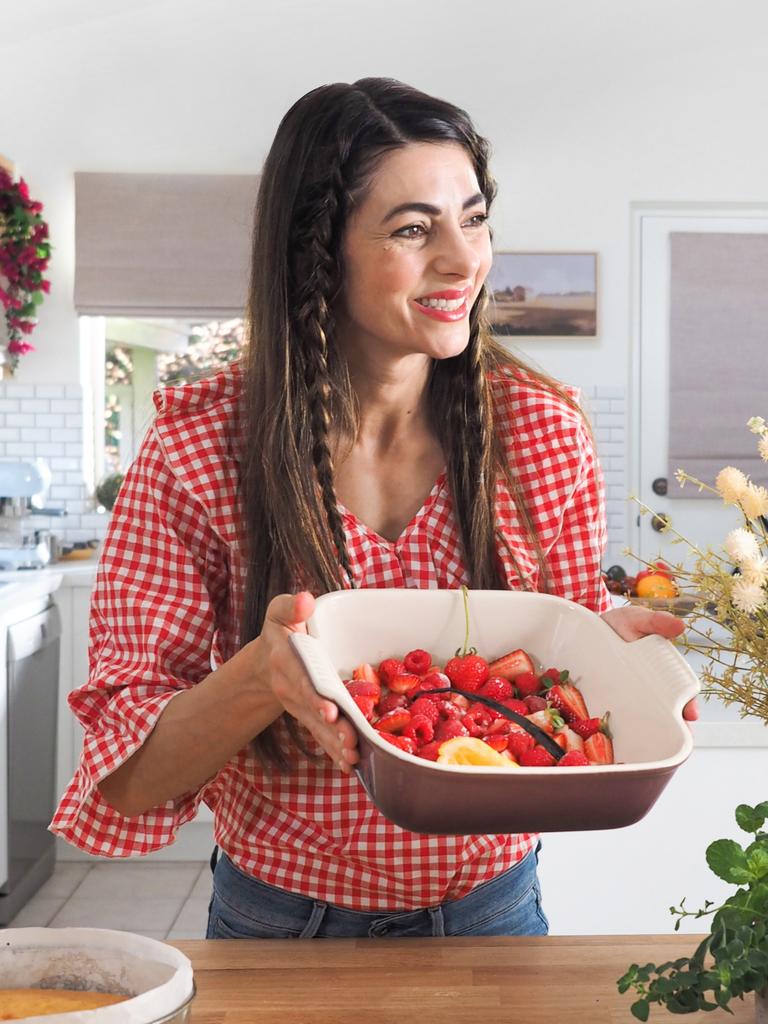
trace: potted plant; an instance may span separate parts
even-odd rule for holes
[[[693,569],[677,565],[673,574],[682,592],[694,597],[694,623],[678,642],[687,650],[700,652],[708,660],[702,673],[703,693],[717,695],[724,703],[739,706],[742,717],[753,716],[768,725],[768,491],[750,481],[739,469],[729,466],[719,472],[713,488],[680,470],[675,474],[682,487],[688,483],[713,493],[738,510],[743,523],[727,535],[721,552],[699,549],[684,536],[667,527],[693,554]],[[731,839],[717,839],[706,849],[706,861],[715,875],[736,887],[723,904],[716,906],[709,900],[701,910],[687,911],[683,902],[669,911],[678,916],[675,931],[684,917],[711,918],[710,931],[691,956],[660,964],[632,965],[618,981],[619,992],[633,990],[637,997],[630,1010],[638,1020],[647,1021],[653,1003],[679,1014],[727,1007],[731,999],[755,992],[756,1021],[768,1023],[768,799],[755,806],[739,805],[736,809],[736,823],[749,837],[744,846]],[[768,425],[762,417],[753,417],[747,425],[758,438],[759,456],[768,463]],[[653,513],[650,508],[641,504],[642,514]]]

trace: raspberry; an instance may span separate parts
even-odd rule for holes
[[[590,763],[586,756],[581,752],[577,750],[572,750],[563,756],[558,763],[558,766],[568,767],[569,766],[588,766]]]
[[[435,731],[435,739],[441,742],[459,736],[468,736],[470,731],[463,725],[461,721],[454,719],[446,719],[439,722]]]
[[[547,705],[547,701],[542,697],[536,695],[532,695],[525,698],[524,702],[529,714],[537,712],[546,709]]]
[[[479,690],[480,695],[501,702],[503,702],[512,697],[513,689],[510,682],[499,677],[490,677]]]
[[[508,739],[507,748],[519,762],[522,755],[532,750],[535,745],[535,740],[529,733],[520,731],[514,731],[509,734]]]
[[[416,752],[418,756],[431,761],[436,761],[439,755],[439,751],[442,741],[434,741],[417,748]]]
[[[433,740],[434,732],[434,723],[424,715],[413,714],[410,723],[404,728],[403,735],[413,739],[417,745],[423,745]]]
[[[426,717],[434,725],[440,717],[440,709],[436,700],[430,698],[425,696],[420,696],[411,704],[410,708],[411,714],[415,717],[420,715]]]
[[[523,753],[519,759],[519,765],[529,767],[550,767],[557,764],[556,759],[544,747],[537,745],[530,750]]]
[[[407,654],[403,660],[406,671],[412,673],[419,675],[425,674],[433,662],[431,656],[427,651],[420,649],[415,649]]]
[[[471,736],[480,737],[487,732],[496,714],[484,705],[478,702],[470,706],[469,710],[465,714],[461,720],[463,724],[468,730]]]
[[[538,677],[532,671],[518,675],[514,680],[514,684],[520,697],[523,698],[536,693],[541,688]]]
[[[393,678],[399,675],[403,674],[406,670],[403,662],[393,658],[383,660],[379,665],[378,670],[381,682],[388,686]]]
[[[446,674],[440,671],[434,671],[422,676],[421,680],[419,684],[419,689],[425,692],[435,689],[443,689],[450,688],[451,684],[450,680]]]
[[[398,708],[406,707],[408,700],[404,694],[390,693],[380,700],[377,708],[379,715],[384,715],[389,712]]]
[[[482,737],[483,741],[498,752],[500,752],[506,749],[508,744],[508,736],[500,734],[489,734]]]
[[[392,734],[385,732],[378,733],[381,737],[400,749],[412,754],[416,754],[416,744],[412,738]]]
[[[436,704],[442,718],[460,720],[466,712],[466,708],[463,708],[450,700],[443,700]]]
[[[526,703],[520,700],[514,699],[504,700],[503,703],[506,708],[519,714],[525,716],[529,713]]]

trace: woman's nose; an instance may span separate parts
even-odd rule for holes
[[[435,271],[445,275],[456,276],[470,280],[474,278],[482,262],[482,254],[479,250],[478,240],[467,238],[461,227],[456,226],[441,231],[434,258]]]

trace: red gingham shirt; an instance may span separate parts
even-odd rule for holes
[[[235,365],[202,382],[156,392],[157,416],[120,491],[100,560],[91,608],[88,682],[69,696],[70,706],[87,731],[79,769],[60,802],[50,829],[85,852],[115,857],[145,854],[172,843],[180,826],[194,817],[201,800],[215,812],[215,840],[243,872],[292,892],[356,910],[409,910],[459,898],[520,860],[535,845],[536,835],[426,836],[405,831],[381,816],[354,775],[342,774],[327,757],[316,763],[292,749],[293,772],[267,774],[246,747],[201,787],[129,820],[106,804],[96,787],[145,741],[168,702],[177,693],[196,684],[237,651],[244,578],[237,478],[237,449],[243,442],[240,417],[241,369]],[[611,603],[601,580],[600,563],[606,540],[602,478],[589,435],[579,414],[523,376],[509,371],[492,377],[496,421],[520,481],[551,570],[554,592],[602,613]],[[342,508],[355,581],[359,587],[457,588],[467,580],[444,473],[396,542],[385,540]],[[498,484],[498,524],[531,588],[536,589],[538,573],[506,486]],[[503,544],[498,549],[511,590],[523,585]],[[307,733],[308,749],[322,752]],[[290,742],[281,722],[280,742]]]

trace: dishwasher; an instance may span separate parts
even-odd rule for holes
[[[0,888],[0,925],[7,925],[32,895],[53,872],[55,864],[55,837],[47,830],[56,804],[56,764],[59,658],[61,624],[58,608],[50,601],[41,609],[36,605],[32,614],[8,625],[6,653],[5,733],[0,744],[7,752],[7,797],[0,834],[5,842],[5,849],[0,851],[0,860],[4,860],[6,881]]]

